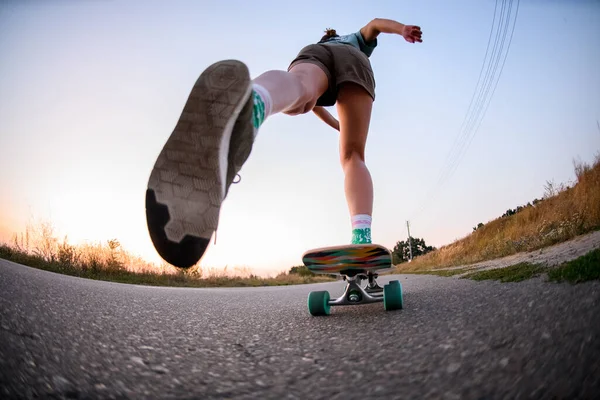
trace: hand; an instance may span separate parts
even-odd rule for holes
[[[338,131],[340,130],[340,125],[338,120],[334,117],[323,107],[319,106],[315,106],[312,111],[323,121],[329,125],[329,126]]]
[[[401,34],[405,39],[408,43],[413,43],[417,42],[422,43],[422,32],[420,27],[418,26],[408,25],[404,25]]]

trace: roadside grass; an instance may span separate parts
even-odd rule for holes
[[[571,186],[548,184],[543,199],[481,226],[468,236],[413,260],[396,266],[394,273],[419,273],[447,276],[466,273],[472,270],[468,265],[526,251],[532,251],[567,240],[600,228],[600,153],[591,166],[581,162],[574,162],[576,182]],[[245,268],[238,268],[218,270],[197,265],[187,270],[180,270],[166,263],[152,264],[123,250],[118,240],[112,239],[102,243],[71,245],[65,237],[62,241],[57,238],[50,223],[45,222],[37,225],[29,224],[24,232],[15,235],[11,244],[0,244],[0,257],[40,269],[87,278],[146,285],[199,287],[292,285],[337,280],[335,276],[315,275],[303,267],[294,267],[273,277],[260,277]],[[550,280],[576,282],[598,278],[598,255],[592,255],[587,259],[549,271]],[[504,282],[519,281],[540,273],[538,266],[525,263],[499,270],[481,271],[468,274],[469,279],[498,279]],[[460,266],[458,269],[446,269]]]
[[[548,277],[550,281],[557,282],[562,282],[566,281],[573,284],[593,280],[600,280],[600,249],[596,249],[578,258],[565,263],[557,268],[548,271]]]
[[[186,270],[175,268],[167,264],[155,265],[133,256],[122,250],[117,240],[111,240],[104,244],[74,246],[69,244],[66,239],[61,244],[51,235],[52,231],[48,225],[43,224],[34,229],[30,225],[21,239],[15,238],[13,245],[0,244],[0,258],[39,269],[83,278],[141,285],[190,287],[249,287],[291,285],[334,281],[335,277],[324,275],[316,275],[298,268],[291,270],[299,272],[282,272],[273,277],[260,277],[243,268],[227,269],[202,268],[197,265]]]
[[[550,282],[568,282],[574,284],[594,280],[600,280],[600,249],[595,249],[584,255],[555,267],[547,267],[543,265],[524,262],[507,267],[472,272],[468,273],[461,277],[463,279],[470,279],[478,281],[489,280],[497,280],[501,282],[518,282],[533,278],[546,273]],[[468,269],[454,269],[456,270],[434,271],[418,271],[412,273],[425,274],[434,274],[442,276],[450,276],[469,271]],[[451,272],[448,274],[439,274],[439,272]]]
[[[456,275],[465,273],[472,270],[472,268],[457,268],[455,269],[449,269],[431,270],[411,271],[410,274],[418,274],[435,275],[443,277],[448,277]]]
[[[508,282],[519,282],[538,276],[545,271],[545,267],[538,264],[532,264],[527,262],[523,262],[507,267],[480,271],[471,273],[461,277],[465,279],[470,279],[478,281],[487,280],[498,280],[503,283]]]
[[[546,187],[546,192],[543,199],[521,208],[518,212],[495,219],[478,228],[468,236],[421,256],[414,258],[412,262],[396,265],[396,273],[411,273],[422,270],[462,266],[498,258],[522,252],[535,250],[569,240],[579,235],[600,229],[600,153],[591,166],[582,162],[574,161],[574,169],[576,180],[573,185],[555,185],[549,182]]]

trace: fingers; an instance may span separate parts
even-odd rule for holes
[[[410,32],[407,39],[410,43],[413,43],[417,42],[422,43],[422,32],[420,27],[418,26],[410,26],[409,28],[409,32]]]
[[[412,28],[411,34],[416,37],[421,38],[422,34],[421,28],[417,26],[413,27]]]

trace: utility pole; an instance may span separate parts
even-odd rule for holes
[[[410,230],[409,221],[406,221],[408,234],[409,253],[410,255],[409,262],[412,261],[413,256],[412,255],[412,239],[410,234]]]

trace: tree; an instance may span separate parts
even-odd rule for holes
[[[305,266],[303,265],[301,266],[294,266],[290,268],[289,274],[296,274],[302,277],[312,276],[316,275]]]
[[[399,241],[395,246],[392,252],[393,260],[393,264],[398,264],[403,262],[407,262],[410,258],[410,252],[409,245],[408,241]],[[423,238],[414,238],[410,238],[413,258],[422,255],[426,254],[432,251],[436,249],[431,246],[427,246]]]
[[[473,231],[476,231],[484,226],[484,224],[480,222],[477,226],[473,227]]]

